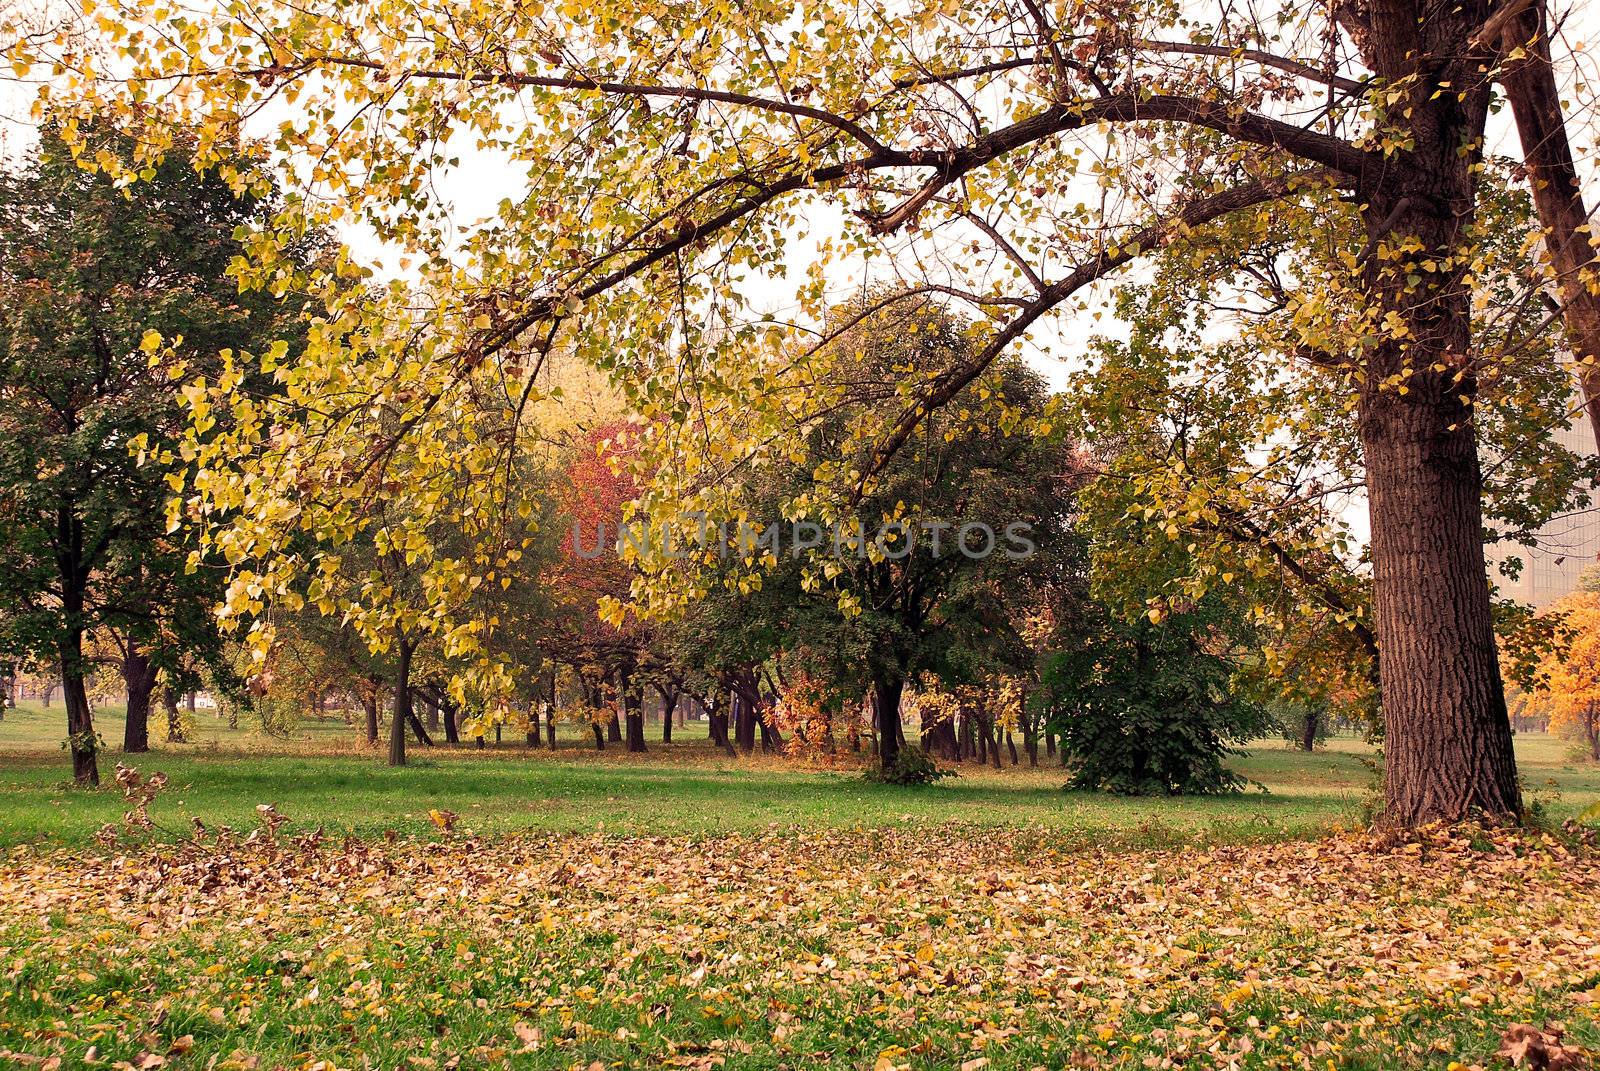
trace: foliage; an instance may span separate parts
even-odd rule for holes
[[[149,660],[172,687],[195,687],[204,671],[220,688],[231,688],[224,648],[212,610],[227,580],[217,561],[198,553],[199,535],[187,526],[166,524],[164,503],[178,470],[186,417],[175,392],[184,375],[215,376],[235,349],[295,338],[298,303],[259,290],[241,295],[229,271],[244,249],[235,232],[267,217],[275,208],[270,188],[242,200],[215,175],[197,171],[191,135],[127,189],[103,169],[81,167],[76,153],[126,163],[135,154],[140,132],[100,115],[76,130],[47,126],[23,165],[0,176],[0,479],[0,524],[8,534],[0,558],[0,649],[54,660],[64,668],[70,721],[85,668],[84,637],[118,643],[124,659]],[[289,263],[306,263],[312,243],[304,240],[284,250]],[[81,753],[73,756],[80,780],[95,775]],[[191,442],[209,441],[208,433],[190,430]],[[252,375],[247,389],[261,390],[261,378]],[[160,331],[171,340],[165,351],[158,344]]]
[[[1238,694],[1233,686],[1234,668],[1218,649],[1216,609],[1204,605],[1186,614],[1165,618],[1159,626],[1147,621],[1126,622],[1103,612],[1094,629],[1075,637],[1075,646],[1063,645],[1045,667],[1044,681],[1055,701],[1050,722],[1072,764],[1072,787],[1137,795],[1198,794],[1237,790],[1244,782],[1223,764],[1231,745],[1260,734],[1271,725],[1265,709]]]
[[[1541,665],[1537,691],[1528,696],[1530,711],[1549,714],[1550,731],[1578,739],[1590,760],[1600,761],[1600,593],[1581,589],[1564,598],[1552,607],[1550,615],[1560,621],[1565,641],[1560,647],[1548,653]]]
[[[892,766],[874,765],[868,767],[863,775],[869,782],[905,786],[917,786],[931,784],[945,778],[960,776],[956,770],[940,767],[919,745],[907,744],[898,749]]]

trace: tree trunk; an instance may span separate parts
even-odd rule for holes
[[[662,744],[672,744],[673,723],[674,717],[680,703],[680,693],[675,687],[661,692],[663,706],[662,713]]]
[[[754,712],[759,730],[762,751],[766,753],[780,753],[785,745],[779,728],[772,722],[772,707],[766,703],[756,707]]]
[[[1366,398],[1363,432],[1371,513],[1375,611],[1382,661],[1387,818],[1406,827],[1437,820],[1460,821],[1479,811],[1501,818],[1515,817],[1520,808],[1510,728],[1497,661],[1482,539],[1481,484],[1469,413],[1451,399],[1409,401],[1390,390],[1387,396]]]
[[[364,690],[359,693],[359,699],[363,707],[365,718],[365,730],[366,744],[371,747],[376,747],[378,743],[380,730],[379,726],[378,697],[376,692],[371,690]]]
[[[90,708],[83,679],[82,632],[69,627],[62,639],[60,646],[63,698],[66,707],[69,750],[71,754],[74,782],[81,786],[98,786],[99,776],[96,756],[97,748]]]
[[[149,713],[157,672],[148,655],[137,649],[131,642],[122,663],[121,670],[126,692],[126,711],[123,749],[124,753],[143,753],[149,751]]]
[[[186,728],[178,701],[178,693],[169,687],[163,690],[163,705],[167,720],[167,740],[172,743],[188,743]]]
[[[605,731],[602,725],[598,722],[593,722],[592,727],[595,741],[596,751],[602,751],[605,749]]]
[[[455,745],[460,744],[458,716],[460,710],[450,701],[441,697],[440,706],[446,742]]]
[[[1302,727],[1301,750],[1309,753],[1314,751],[1320,720],[1320,713],[1315,707],[1308,707],[1305,713]]]
[[[425,722],[427,730],[431,733],[440,732],[440,714],[438,700],[432,696],[424,695],[422,699],[425,715]]]
[[[642,753],[648,750],[645,739],[645,724],[642,706],[642,696],[631,690],[623,697],[627,712],[626,717],[626,750],[635,753]]]
[[[875,728],[878,736],[878,752],[880,768],[890,771],[897,765],[900,749],[901,729],[900,704],[903,691],[903,681],[896,677],[892,680],[882,679],[874,681]]]
[[[394,714],[389,738],[388,765],[392,767],[402,766],[406,763],[405,742],[408,725],[414,718],[412,707],[412,698],[409,680],[413,647],[402,637],[396,643],[397,656],[395,674]]]
[[[1505,55],[1522,48],[1522,57],[1507,63],[1500,78],[1515,117],[1532,195],[1561,302],[1568,342],[1576,361],[1591,429],[1600,444],[1600,295],[1585,283],[1585,272],[1595,270],[1596,249],[1562,112],[1561,97],[1551,59],[1547,11],[1543,2],[1535,2],[1509,25],[1500,45]]]
[[[1483,543],[1482,491],[1473,403],[1476,393],[1469,274],[1478,182],[1491,89],[1480,75],[1482,56],[1465,44],[1490,15],[1488,0],[1427,7],[1399,0],[1374,0],[1362,9],[1370,30],[1359,43],[1369,70],[1403,94],[1388,106],[1405,123],[1409,149],[1358,180],[1368,244],[1358,258],[1373,336],[1359,354],[1359,424],[1369,504],[1374,613],[1380,658],[1384,723],[1386,821],[1405,826],[1466,819],[1478,813],[1511,821],[1521,812],[1510,726],[1498,664]]]
[[[623,735],[621,721],[616,711],[613,709],[610,717],[605,726],[607,742],[616,743],[623,742]]]

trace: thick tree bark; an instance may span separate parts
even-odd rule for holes
[[[893,679],[882,679],[874,681],[875,726],[878,738],[878,754],[880,767],[885,770],[893,769],[897,763],[900,750],[901,730],[900,702],[903,691],[903,681],[897,677]]]
[[[1361,177],[1368,245],[1358,259],[1377,337],[1365,348],[1359,389],[1359,420],[1369,504],[1375,621],[1380,654],[1385,742],[1385,820],[1405,826],[1485,815],[1512,821],[1521,811],[1510,728],[1496,652],[1483,543],[1482,489],[1472,403],[1477,387],[1472,359],[1469,259],[1459,252],[1470,245],[1490,88],[1481,74],[1482,58],[1463,46],[1490,13],[1486,0],[1423,9],[1412,0],[1373,0],[1357,13],[1367,23],[1360,42],[1368,67],[1388,84],[1405,87],[1389,111],[1406,122],[1410,151],[1392,157],[1382,172]]]
[[[736,689],[729,700],[733,715],[735,742],[739,751],[745,754],[753,753],[756,737],[755,712],[752,704],[747,697]]]
[[[149,715],[157,671],[148,655],[130,644],[122,663],[121,670],[126,692],[126,711],[123,748],[124,753],[143,753],[149,751]]]
[[[1395,391],[1364,390],[1362,431],[1371,517],[1375,615],[1383,665],[1387,818],[1406,827],[1437,820],[1460,821],[1479,811],[1501,818],[1515,817],[1520,807],[1510,729],[1496,654],[1482,537],[1481,481],[1470,415],[1454,396],[1455,386],[1437,376],[1433,390],[1415,383],[1407,397]],[[1465,346],[1436,354],[1459,363]],[[1418,366],[1434,356],[1416,356]]]
[[[614,743],[623,743],[622,721],[614,709],[605,725],[605,730],[607,742]]]

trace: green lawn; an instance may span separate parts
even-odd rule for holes
[[[670,749],[653,740],[648,755],[628,756],[616,744],[599,754],[573,730],[554,755],[508,743],[500,748],[413,748],[411,766],[390,770],[380,755],[360,746],[356,730],[335,721],[307,726],[286,742],[259,737],[201,713],[199,742],[132,758],[143,773],[166,772],[171,785],[151,810],[166,836],[187,836],[193,819],[252,829],[257,804],[270,803],[300,827],[361,834],[429,832],[429,809],[454,810],[464,828],[483,833],[530,831],[692,835],[785,828],[894,827],[949,822],[999,829],[1035,829],[1061,844],[1145,846],[1268,841],[1301,838],[1359,824],[1374,782],[1363,743],[1345,738],[1310,756],[1271,739],[1257,742],[1234,768],[1267,789],[1214,799],[1131,799],[1062,791],[1063,774],[1052,766],[994,769],[965,765],[959,778],[913,790],[868,785],[849,764],[829,771],[765,756],[732,759],[705,744],[703,729],[692,725]],[[80,846],[125,809],[110,777],[119,755],[113,747],[101,755],[107,787],[87,792],[66,784],[58,705],[47,712],[26,706],[0,722],[0,845],[38,842]],[[1524,778],[1553,818],[1563,819],[1600,798],[1600,766],[1569,761],[1564,741],[1526,736],[1517,742]],[[113,711],[101,715],[101,734],[114,743],[121,734]]]
[[[0,1066],[326,1071],[364,1067],[516,1071],[629,1068],[1036,1071],[1063,1066],[1367,1069],[1489,1067],[1508,1024],[1564,1022],[1572,1043],[1600,1047],[1600,863],[1592,852],[1524,831],[1434,832],[1418,843],[1330,830],[1358,825],[1374,781],[1366,746],[1345,738],[1312,755],[1260,740],[1234,766],[1269,790],[1211,799],[1126,799],[1063,791],[1060,768],[962,768],[960,778],[917,790],[868,785],[853,766],[819,770],[786,758],[728,758],[693,729],[639,757],[566,735],[559,750],[416,748],[413,765],[395,771],[336,719],[272,741],[201,715],[199,742],[135,757],[142,773],[167,772],[171,783],[152,807],[156,844],[127,833],[114,853],[90,843],[125,807],[118,790],[67,787],[57,708],[8,712],[0,737]],[[1600,766],[1572,762],[1564,741],[1524,736],[1517,747],[1530,792],[1558,820],[1600,798]],[[255,831],[262,802],[292,819],[279,833],[185,844],[193,819]],[[453,832],[430,822],[430,807],[461,815]],[[101,734],[118,740],[115,711],[101,712]],[[108,787],[118,754],[102,754]]]

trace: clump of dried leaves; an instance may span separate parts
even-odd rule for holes
[[[278,830],[284,817],[271,810],[255,838],[206,834],[187,844],[70,855],[18,849],[0,867],[0,1063],[41,1066],[270,1068],[641,1067],[1262,1067],[1584,1067],[1597,1036],[1591,1001],[1600,980],[1600,866],[1589,852],[1549,837],[1500,831],[1383,841],[1357,836],[1286,845],[1163,852],[1059,852],[1034,835],[955,827],[911,832],[787,833],[699,841],[671,838],[475,838],[443,821],[444,841],[327,842]]]

